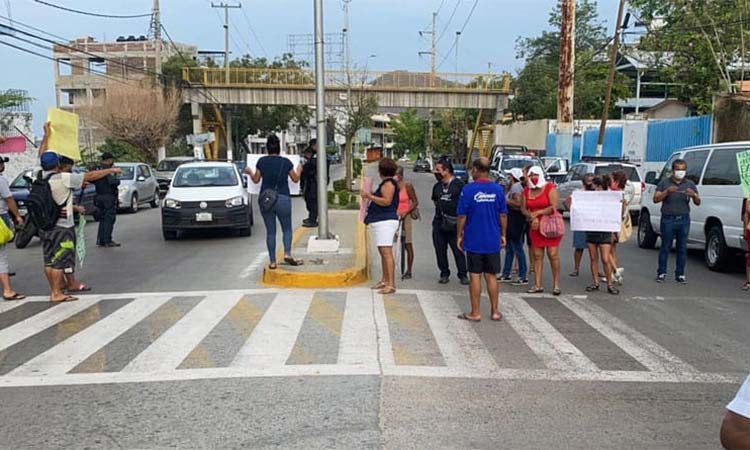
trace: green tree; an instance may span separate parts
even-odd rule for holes
[[[407,154],[414,155],[424,151],[426,144],[425,122],[418,114],[416,109],[410,108],[403,112],[391,122],[391,126],[394,132],[394,150],[399,157]]]
[[[26,93],[22,91],[14,90],[10,89],[5,91],[0,91],[0,109],[17,107],[22,105],[33,100],[32,98],[28,97]]]
[[[378,104],[377,97],[373,94],[365,91],[362,87],[358,88],[353,86],[351,90],[351,96],[347,98],[347,103],[338,111],[343,114],[343,119],[335,121],[335,130],[345,138],[345,150],[344,163],[346,164],[345,177],[348,188],[351,188],[353,179],[353,147],[355,136],[360,129],[369,127],[372,122],[371,117],[378,111]]]
[[[631,0],[631,6],[640,10],[640,18],[650,25],[640,44],[640,49],[661,52],[669,52],[671,62],[662,65],[663,75],[671,81],[682,86],[679,96],[683,100],[693,103],[700,113],[709,113],[713,106],[713,96],[717,94],[731,94],[735,92],[736,82],[747,78],[750,74],[744,67],[749,59],[748,48],[750,41],[750,6],[746,1],[668,0]]]

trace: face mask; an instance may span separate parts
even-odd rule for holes
[[[681,180],[685,178],[686,174],[686,171],[684,170],[677,170],[679,171],[675,171],[674,174],[675,179]]]
[[[540,182],[540,177],[530,177],[529,180],[530,184],[535,187],[538,186],[539,180]]]
[[[441,173],[437,172],[435,172],[434,175],[437,181],[442,181],[443,179],[443,177]]]

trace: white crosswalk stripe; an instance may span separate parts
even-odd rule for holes
[[[591,333],[600,335],[647,370],[603,370],[598,367],[596,354],[578,347],[566,336],[523,296],[503,294],[501,300],[505,318],[500,324],[523,341],[544,368],[510,368],[494,355],[479,327],[469,322],[455,319],[462,309],[449,293],[424,291],[404,291],[386,301],[383,296],[364,289],[335,290],[347,294],[343,314],[315,317],[311,307],[316,290],[266,290],[125,295],[120,298],[136,298],[124,306],[60,342],[49,342],[52,337],[47,329],[100,302],[106,302],[119,296],[87,296],[78,302],[53,306],[0,331],[0,367],[8,373],[0,377],[0,386],[23,386],[162,381],[270,376],[376,375],[502,379],[616,381],[625,382],[703,382],[734,383],[741,380],[742,373],[702,373],[600,306],[584,297],[565,296],[554,299],[588,326]],[[254,295],[268,296],[269,305],[253,329],[240,337],[223,367],[178,368],[210,335],[222,342],[214,333],[231,333],[231,327],[224,322],[238,302]],[[160,314],[158,323],[167,330],[148,340],[119,371],[95,373],[71,373],[73,369],[96,354],[106,359],[101,350],[119,339],[138,339],[131,330],[177,297],[199,297],[197,304],[182,315]],[[299,336],[314,336],[321,331],[339,342],[338,348],[318,348],[315,342],[306,342]],[[22,349],[33,348],[35,338],[44,340],[41,353],[21,360],[5,356],[20,352],[17,345],[23,341]],[[328,351],[332,364],[307,364],[295,362]],[[0,308],[1,314],[42,299],[31,299]],[[331,317],[338,318],[336,326],[329,326]],[[127,347],[127,342],[121,342],[113,348]],[[209,345],[200,349],[205,352],[213,348]]]

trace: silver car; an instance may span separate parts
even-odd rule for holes
[[[148,203],[155,208],[159,206],[159,187],[150,167],[146,164],[140,163],[117,163],[115,166],[122,169],[122,173],[119,177],[120,181],[118,198],[119,202],[119,209],[124,209],[134,213],[138,211],[140,205]]]

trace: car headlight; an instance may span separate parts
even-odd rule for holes
[[[163,205],[167,208],[176,209],[180,209],[181,205],[179,201],[172,199],[166,199]]]
[[[129,186],[125,185],[120,185],[118,188],[119,193],[124,193],[128,192],[129,188]]]
[[[243,197],[239,196],[238,197],[234,197],[226,201],[226,207],[229,208],[241,206],[245,203],[244,202]]]

